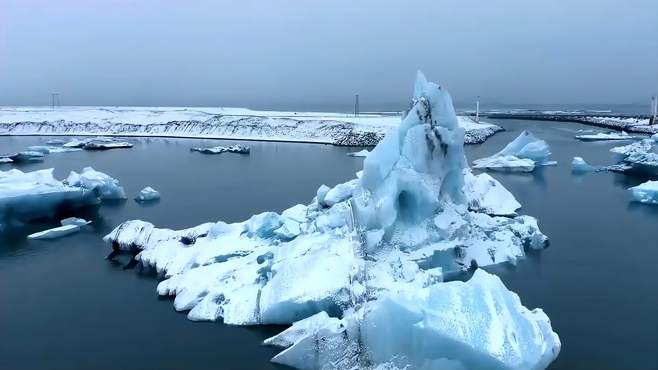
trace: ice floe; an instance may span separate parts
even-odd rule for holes
[[[80,225],[68,224],[70,225],[65,225],[49,229],[39,232],[31,234],[26,237],[29,239],[51,239],[60,238],[74,233],[80,231]]]
[[[631,140],[637,138],[623,131],[619,132],[611,131],[613,132],[603,133],[589,134],[577,135],[576,139],[583,141],[598,141],[621,140]]]
[[[446,273],[463,271],[473,267],[516,261],[524,256],[526,248],[542,249],[548,242],[531,216],[514,216],[519,203],[493,177],[470,175],[464,154],[464,128],[459,125],[449,94],[440,86],[427,82],[419,72],[410,109],[396,129],[389,132],[364,160],[363,171],[353,180],[329,188],[323,184],[309,205],[296,205],[281,213],[265,212],[239,223],[208,223],[182,230],[161,229],[141,220],[126,221],[103,238],[113,249],[110,258],[122,250],[130,251],[143,266],[152,267],[164,278],[158,285],[158,294],[175,296],[174,309],[187,312],[189,320],[220,320],[234,325],[293,324],[291,328],[266,342],[287,348],[273,361],[305,369],[354,368],[374,369],[395,366],[408,369],[445,363],[463,368],[480,367],[495,369],[544,369],[557,355],[561,346],[547,316],[540,310],[529,311],[496,277],[478,270],[468,282],[442,283]]]
[[[68,185],[85,189],[93,192],[102,200],[107,200],[126,199],[126,195],[124,189],[120,186],[119,181],[104,173],[95,170],[91,167],[85,167],[80,174],[72,170],[65,181]]]
[[[191,148],[191,151],[199,152],[205,154],[220,154],[226,152],[233,153],[246,154],[250,154],[250,148],[245,146],[237,145],[227,146],[203,147],[197,147]]]
[[[610,151],[615,154],[618,161],[630,171],[654,175],[658,174],[658,153],[655,149],[656,143],[653,139],[644,139],[642,140],[628,145],[612,148]]]
[[[523,131],[518,137],[508,144],[499,152],[489,157],[478,159],[473,162],[473,168],[486,169],[497,171],[522,172],[531,172],[538,166],[553,165],[557,163],[549,160],[550,148],[545,141],[537,138],[527,131]]]
[[[638,202],[650,204],[658,204],[658,181],[648,181],[639,185],[632,187],[628,189],[630,193],[633,200]]]

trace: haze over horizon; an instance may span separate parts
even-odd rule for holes
[[[485,104],[646,104],[658,91],[658,2],[654,0],[634,0],[623,4],[610,0],[531,2],[520,0],[478,2],[470,1],[417,1],[384,3],[375,1],[300,2],[280,0],[264,2],[248,0],[238,3],[206,0],[193,2],[108,0],[97,3],[79,0],[0,0],[0,105],[50,105],[50,93],[57,92],[63,105],[189,106],[241,106],[259,109],[316,109],[320,107],[350,109],[355,92],[361,95],[362,111],[406,106],[416,70],[421,69],[430,80],[438,81],[449,89],[457,106],[469,105],[479,94]]]

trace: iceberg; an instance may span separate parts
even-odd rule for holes
[[[245,146],[237,145],[227,146],[205,147],[197,147],[191,148],[191,151],[199,152],[205,154],[220,154],[226,152],[244,154],[250,154],[250,148]]]
[[[574,157],[572,161],[571,168],[572,166],[572,172],[577,173],[584,173],[594,171],[598,170],[597,169],[597,168],[590,165],[581,157]]]
[[[75,181],[71,178],[61,182],[53,177],[53,169],[40,170],[29,172],[23,172],[16,169],[7,171],[0,171],[0,223],[21,222],[27,222],[42,218],[55,218],[58,214],[69,212],[85,206],[100,203],[101,197],[105,200],[108,192],[118,192],[118,188],[110,189],[99,189],[99,187],[112,187],[119,182],[103,173],[87,169],[83,170],[83,175],[78,175],[73,172],[79,179]],[[89,179],[93,174],[98,179],[94,185]],[[73,223],[73,219],[65,219],[64,221],[74,224],[79,224],[79,222]]]
[[[29,239],[38,239],[42,240],[59,238],[78,232],[80,229],[80,225],[70,224],[65,225],[49,229],[39,232],[31,234],[26,237]]]
[[[85,167],[80,174],[72,170],[65,181],[70,186],[81,188],[95,193],[100,200],[127,199],[124,189],[120,186],[119,181],[102,172],[96,171],[91,167]]]
[[[632,187],[628,189],[633,201],[649,204],[658,204],[658,181],[648,181],[639,185]]]
[[[531,172],[538,166],[554,165],[556,162],[547,160],[550,153],[550,148],[546,142],[537,138],[527,131],[523,131],[517,138],[508,144],[499,152],[487,158],[478,159],[473,162],[474,168],[487,169],[498,171]]]
[[[577,135],[576,139],[583,141],[598,141],[621,140],[631,140],[637,137],[630,135],[624,131],[619,132],[612,132],[604,133],[600,132],[595,134],[589,134]]]
[[[151,187],[145,187],[145,188],[141,190],[135,200],[140,202],[145,201],[150,201],[159,200],[160,198],[160,193],[156,190]]]
[[[347,153],[348,156],[359,157],[367,157],[370,152],[368,150],[364,149],[360,151]]]
[[[295,205],[281,213],[265,212],[239,223],[212,222],[181,230],[162,229],[142,220],[126,220],[103,238],[112,248],[109,259],[124,251],[134,256],[129,265],[138,263],[157,272],[163,279],[157,286],[158,295],[174,296],[174,308],[195,321],[218,321],[234,325],[292,324],[291,328],[267,341],[287,348],[274,361],[305,369],[350,368],[374,369],[393,364],[409,369],[420,364],[448,364],[464,368],[483,365],[496,369],[544,369],[557,355],[561,346],[547,316],[540,310],[529,311],[498,279],[479,269],[468,282],[443,282],[447,274],[498,263],[515,263],[527,250],[546,247],[548,238],[539,230],[536,219],[515,213],[520,205],[502,185],[489,176],[472,176],[464,154],[464,128],[460,126],[449,95],[443,87],[429,82],[419,72],[410,109],[395,130],[391,130],[367,156],[357,178],[330,188],[323,184],[308,205]]]
[[[80,188],[67,185],[55,179],[53,175],[53,169],[25,172],[15,169],[7,171],[0,171],[0,223],[15,221],[23,222],[41,218],[53,218],[58,211],[78,208],[94,202],[95,198]]]

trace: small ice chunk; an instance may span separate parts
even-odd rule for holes
[[[302,204],[298,204],[294,206],[283,211],[281,217],[291,219],[298,222],[298,223],[302,223],[307,221],[307,206]]]
[[[159,200],[160,198],[160,193],[156,190],[151,187],[147,186],[139,192],[138,196],[134,199],[137,201],[150,201]]]
[[[79,226],[83,226],[87,225],[91,223],[91,221],[88,221],[81,218],[71,217],[63,219],[60,222],[62,226],[73,225]]]
[[[76,232],[80,230],[80,226],[72,224],[68,224],[70,225],[65,225],[46,230],[28,235],[27,239],[53,239],[62,237]]]
[[[90,167],[87,167],[79,174],[74,171],[71,172],[65,181],[69,186],[77,187],[96,192],[96,193],[101,200],[118,199],[126,199],[125,191],[120,185],[118,180],[115,179],[104,173],[97,171]]]
[[[237,145],[227,146],[203,147],[197,147],[191,148],[191,151],[199,152],[205,154],[220,154],[226,152],[244,154],[250,154],[250,148],[245,146]]]
[[[277,213],[273,212],[265,212],[252,216],[247,222],[247,227],[249,235],[257,236],[263,238],[268,238],[272,236],[274,231],[279,228],[282,224],[281,217]]]
[[[348,156],[359,157],[367,157],[370,152],[368,150],[364,149],[360,151],[347,153]]]
[[[286,219],[283,221],[283,225],[274,231],[275,236],[279,237],[281,239],[285,240],[289,240],[293,239],[298,236],[301,232],[300,223],[291,219]]]
[[[648,181],[639,185],[632,187],[628,189],[630,193],[633,200],[639,202],[649,204],[658,204],[658,181]]]
[[[318,205],[324,205],[325,198],[327,194],[331,189],[326,185],[322,184],[318,189],[316,193],[316,196]]]
[[[323,204],[324,204],[330,207],[337,203],[343,201],[351,196],[354,189],[357,185],[358,181],[356,180],[350,180],[348,182],[336,185],[335,187],[329,190],[323,200]]]
[[[0,158],[0,164],[7,163],[13,163],[13,160],[12,159],[8,157],[3,156],[1,157]]]
[[[572,168],[572,172],[581,173],[593,171],[597,170],[596,169],[596,168],[590,165],[581,157],[574,157],[571,164]]]

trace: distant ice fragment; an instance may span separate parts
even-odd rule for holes
[[[498,171],[508,171],[529,172],[533,171],[535,167],[540,166],[553,165],[557,162],[547,160],[550,154],[550,148],[545,141],[537,138],[527,131],[523,131],[517,138],[508,144],[499,152],[491,156],[473,161],[474,168],[488,169]]]
[[[88,221],[81,218],[71,217],[63,219],[60,222],[62,226],[73,225],[79,226],[83,226],[87,225],[91,223],[91,221]]]
[[[245,146],[237,145],[227,146],[205,147],[197,147],[191,148],[191,151],[199,152],[205,154],[220,154],[226,152],[244,154],[250,154],[250,148]]]
[[[63,237],[79,231],[81,226],[73,224],[65,225],[49,229],[39,232],[28,235],[27,239],[53,239]]]
[[[83,150],[105,150],[123,148],[132,148],[133,146],[131,143],[123,141],[113,141],[109,142],[105,141],[100,141],[92,140],[83,145]]]
[[[67,141],[63,139],[53,139],[46,141],[47,146],[48,145],[55,146],[60,146],[64,145]]]
[[[95,170],[91,167],[87,167],[79,174],[72,170],[65,181],[69,186],[77,187],[94,192],[101,200],[126,199],[126,195],[124,189],[120,185],[118,180],[113,178],[106,174]]]
[[[13,160],[11,158],[4,156],[0,156],[0,164],[13,163]]]
[[[630,193],[633,200],[639,202],[649,204],[658,204],[658,181],[648,181],[639,185],[632,187],[628,189]]]
[[[621,140],[631,140],[636,138],[630,135],[624,131],[619,132],[611,131],[612,132],[604,133],[600,132],[595,134],[589,134],[577,135],[576,139],[583,141],[598,141]]]
[[[347,153],[348,156],[359,157],[368,157],[366,156],[370,153],[368,150],[364,149],[360,151]]]
[[[135,199],[137,201],[150,201],[159,200],[160,198],[160,193],[156,190],[151,187],[145,187],[140,191],[138,195]]]

